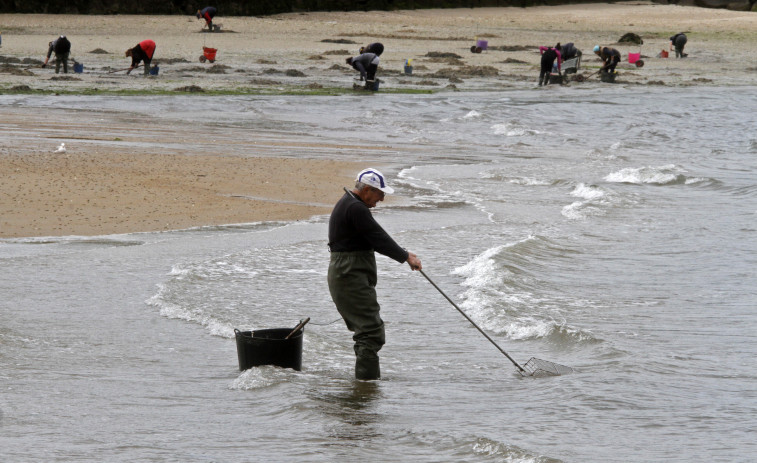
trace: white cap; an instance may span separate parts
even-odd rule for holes
[[[394,194],[394,189],[386,184],[385,178],[381,172],[372,168],[367,168],[358,173],[356,180],[357,181],[375,188],[378,189],[386,194]]]

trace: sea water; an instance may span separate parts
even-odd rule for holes
[[[380,256],[378,292],[387,331],[380,382],[354,382],[352,342],[329,297],[327,286],[327,216],[291,223],[257,223],[113,236],[6,239],[0,242],[0,461],[286,461],[625,462],[629,461],[748,462],[757,454],[757,275],[757,120],[755,87],[577,89],[357,97],[151,97],[149,106],[138,98],[2,96],[0,104],[143,118],[153,126],[185,124],[200,132],[222,134],[226,141],[260,140],[268,155],[356,160],[382,167],[398,193],[373,211],[376,218],[402,246],[420,255],[427,275],[521,365],[534,356],[575,368],[573,375],[527,379],[416,271]],[[238,372],[233,329],[293,327],[306,316],[302,372],[267,366]],[[224,152],[248,156],[243,143],[226,143]],[[266,140],[304,141],[296,151]],[[336,203],[342,191],[335,191],[318,203]]]

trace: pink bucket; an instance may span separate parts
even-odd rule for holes
[[[629,53],[628,56],[628,61],[631,65],[632,64],[636,62],[640,59],[641,55],[640,53]]]
[[[476,46],[482,50],[486,50],[488,46],[488,41],[484,40],[478,40],[477,39]]]

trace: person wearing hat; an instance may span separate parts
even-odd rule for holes
[[[682,32],[670,37],[670,50],[672,51],[675,46],[675,53],[677,58],[683,58],[689,55],[683,52],[685,46],[687,42],[687,36]]]
[[[62,35],[53,41],[49,42],[49,46],[45,61],[42,65],[43,68],[47,66],[49,60],[53,52],[55,53],[56,61],[56,66],[55,73],[58,74],[62,63],[63,67],[63,72],[68,73],[68,62],[71,46],[70,42],[65,35]]]
[[[205,19],[207,25],[210,33],[214,31],[212,21],[217,13],[217,9],[214,7],[208,6],[201,10],[197,10],[196,15],[197,19]]]
[[[385,332],[376,293],[377,275],[375,251],[401,263],[407,262],[412,270],[422,270],[421,260],[414,254],[400,247],[374,219],[370,210],[388,194],[392,194],[394,190],[388,186],[382,173],[376,169],[368,168],[358,173],[354,189],[350,190],[345,189],[345,193],[335,206],[330,217],[328,233],[330,256],[327,281],[332,299],[350,331],[354,333],[353,338],[356,358],[355,377],[360,380],[375,380],[380,378],[379,351],[385,343]]]
[[[374,53],[363,53],[358,56],[349,58],[346,59],[346,63],[351,66],[356,70],[360,72],[360,79],[366,81],[366,89],[372,90],[376,72],[377,72],[379,61],[380,61],[378,55]]]
[[[614,72],[617,65],[620,61],[621,55],[619,51],[613,48],[605,47],[601,47],[597,44],[594,48],[594,53],[598,55],[603,61],[603,65],[600,69],[600,71],[611,73]]]
[[[128,74],[139,65],[140,61],[144,61],[144,74],[145,76],[149,75],[150,69],[150,64],[154,55],[156,45],[154,41],[148,39],[141,42],[138,45],[131,49],[127,49],[125,53],[125,57],[131,57],[132,61],[131,65],[127,71]]]

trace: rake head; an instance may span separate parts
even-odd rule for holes
[[[573,373],[574,370],[570,367],[533,357],[523,365],[523,370],[519,370],[522,376],[542,377],[547,376],[558,376]]]

